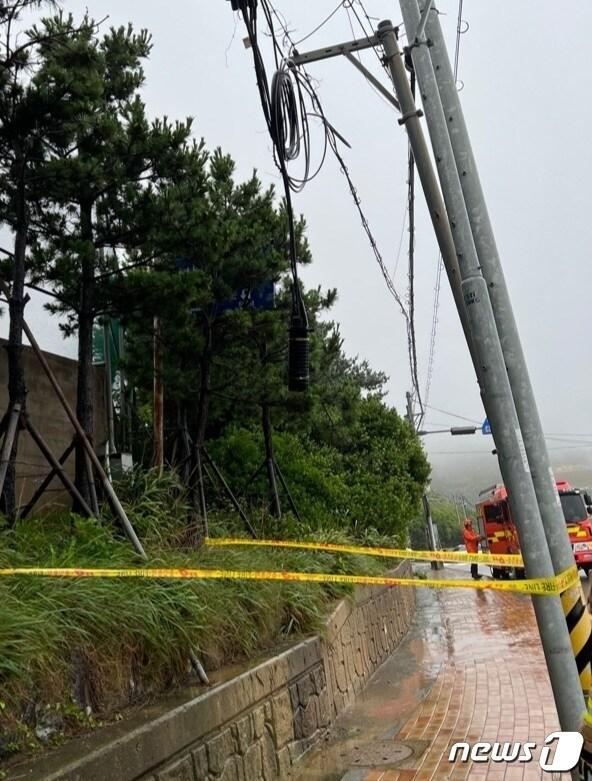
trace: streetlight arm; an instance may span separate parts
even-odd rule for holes
[[[450,429],[434,430],[419,430],[417,433],[418,436],[422,436],[430,434],[435,434],[446,433],[450,434],[454,436],[465,435],[472,435],[476,433],[478,427],[464,426],[458,427],[451,427]]]

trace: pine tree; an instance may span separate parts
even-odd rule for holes
[[[254,350],[250,315],[240,308],[233,310],[229,305],[241,291],[251,290],[264,282],[277,282],[287,269],[284,214],[275,206],[273,189],[264,190],[256,175],[240,185],[234,182],[234,162],[216,149],[208,158],[205,192],[195,186],[196,177],[192,174],[163,186],[155,205],[159,218],[152,223],[158,227],[150,235],[146,254],[158,254],[160,272],[128,277],[128,301],[138,301],[133,286],[153,286],[152,311],[143,310],[143,324],[132,324],[130,352],[132,373],[148,395],[151,390],[151,375],[145,369],[150,366],[149,319],[158,313],[165,354],[166,395],[169,405],[169,420],[181,430],[183,445],[175,451],[183,455],[192,502],[198,514],[202,513],[199,459],[208,431],[210,405],[225,395],[226,377],[218,378],[220,363],[227,365],[227,352],[235,345],[245,345],[248,350]],[[169,270],[175,266],[175,261],[192,270],[179,271],[177,275],[185,281],[185,293],[192,291],[192,304],[185,296],[174,298],[164,292],[176,286]],[[240,364],[230,370],[242,376]],[[193,444],[188,450],[189,434]]]
[[[93,325],[97,315],[110,309],[108,280],[118,263],[118,258],[132,247],[141,244],[150,215],[151,187],[162,171],[174,166],[178,149],[185,144],[190,133],[190,122],[172,124],[165,120],[149,123],[139,90],[144,81],[142,62],[151,50],[150,37],[146,31],[135,33],[131,26],[113,29],[100,37],[90,20],[85,20],[83,32],[67,45],[54,44],[45,48],[36,81],[41,89],[50,85],[69,95],[77,109],[63,123],[53,138],[51,157],[45,165],[45,176],[40,184],[43,194],[43,222],[35,247],[35,257],[39,275],[50,282],[60,299],[50,310],[67,315],[64,331],[78,333],[78,372],[76,413],[85,432],[92,442],[94,410],[92,352]],[[78,446],[76,456],[76,486],[88,502],[90,492],[83,449]],[[60,15],[51,21],[56,31],[61,30],[66,21]]]
[[[40,213],[38,183],[49,155],[53,136],[65,115],[75,107],[56,85],[48,83],[41,87],[37,81],[39,51],[49,47],[68,45],[82,30],[74,28],[71,17],[63,18],[59,28],[46,21],[23,32],[21,28],[28,11],[53,3],[36,0],[15,0],[0,7],[0,27],[3,43],[0,73],[0,221],[9,226],[14,238],[14,248],[6,267],[6,274],[10,281],[8,357],[8,408],[5,414],[4,424],[17,404],[24,413],[27,393],[22,354],[22,343],[26,280],[28,271],[27,251]],[[12,517],[15,510],[15,465],[18,443],[17,429],[2,492],[2,506],[7,516]]]

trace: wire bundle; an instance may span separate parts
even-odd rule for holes
[[[298,279],[296,237],[291,192],[301,190],[308,178],[310,153],[310,146],[307,117],[302,93],[298,81],[293,78],[293,70],[285,61],[275,37],[271,12],[266,3],[262,1],[262,8],[273,40],[276,71],[270,87],[263,58],[258,40],[257,21],[258,0],[238,0],[237,5],[242,14],[253,53],[256,76],[263,112],[274,149],[274,159],[282,178],[285,194],[285,203],[288,225],[288,245],[291,271],[293,280],[292,291],[292,309],[289,336],[288,371],[289,375],[288,386],[290,390],[302,392],[307,390],[309,381],[309,328],[307,314]],[[298,158],[304,149],[305,164],[304,175],[301,179],[291,177],[288,171],[287,163]]]
[[[296,343],[305,341],[303,335],[308,333],[308,324],[298,282],[296,259],[296,249],[291,192],[298,192],[320,172],[326,158],[327,150],[331,149],[347,181],[364,229],[389,291],[397,303],[406,323],[410,369],[415,394],[421,406],[421,397],[418,383],[414,323],[387,269],[362,208],[360,199],[345,162],[338,148],[337,140],[345,141],[326,118],[312,79],[304,68],[296,67],[284,54],[276,38],[274,16],[283,31],[284,43],[295,52],[295,45],[286,24],[269,0],[233,0],[233,6],[242,12],[253,53],[256,75],[263,111],[274,148],[274,160],[281,174],[284,185],[290,237],[290,257],[294,282],[290,353],[292,366],[292,352]],[[276,69],[270,87],[257,37],[257,8],[260,4],[273,45]],[[323,145],[320,162],[311,174],[311,151],[309,117],[313,117],[322,123]],[[323,26],[341,8],[351,10],[367,36],[367,31],[354,6],[354,0],[343,0],[334,10],[313,32]],[[298,177],[288,171],[288,163],[302,159],[302,174]],[[359,3],[371,28],[372,23],[362,3]],[[311,34],[300,40],[306,40]]]

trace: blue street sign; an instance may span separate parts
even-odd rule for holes
[[[275,303],[275,285],[273,281],[269,281],[253,288],[239,290],[235,292],[233,298],[218,302],[213,305],[213,312],[214,316],[219,316],[226,312],[239,309],[264,310],[270,310],[274,309]],[[193,307],[189,310],[194,314],[203,311],[198,307]]]
[[[273,281],[268,281],[249,289],[243,289],[236,292],[233,298],[219,302],[214,305],[214,311],[215,315],[219,315],[224,312],[239,309],[269,310],[274,308],[275,296],[275,286]]]
[[[266,281],[252,288],[248,288],[237,290],[231,298],[214,303],[214,315],[219,315],[227,311],[232,311],[238,309],[270,310],[274,308],[275,302],[275,285],[273,281]],[[195,270],[199,268],[199,263],[191,259],[177,257],[175,260],[175,266],[177,270],[185,272]],[[199,312],[200,308],[195,307],[190,311]]]
[[[483,435],[491,435],[492,433],[490,424],[488,419],[486,418],[483,423],[481,429]]]

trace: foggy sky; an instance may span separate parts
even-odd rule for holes
[[[526,0],[464,0],[464,16],[470,28],[462,37],[459,76],[464,84],[461,97],[545,430],[554,435],[575,434],[592,441],[589,357],[592,225],[589,190],[592,172],[590,148],[592,66],[587,35],[592,26],[592,5],[584,0],[561,3]],[[70,0],[62,4],[78,18],[87,8],[96,19],[109,15],[108,24],[132,23],[150,29],[155,47],[146,68],[145,100],[151,116],[195,117],[194,130],[211,148],[218,145],[235,158],[239,177],[247,177],[255,167],[265,183],[279,183],[255,83],[251,54],[241,43],[246,31],[223,0]],[[337,286],[340,297],[330,316],[340,322],[347,353],[362,357],[389,375],[389,401],[403,412],[405,393],[410,387],[404,322],[387,290],[363,232],[344,179],[330,156],[319,176],[294,198],[295,209],[305,215],[314,262],[302,275],[308,285]],[[389,268],[395,268],[406,200],[406,138],[394,112],[345,60],[339,58],[308,66],[316,80],[326,115],[353,146],[343,151],[371,226]],[[485,416],[446,278],[443,274],[434,370],[429,404],[480,421]],[[416,275],[417,343],[422,391],[425,383],[437,256],[436,244],[418,186]],[[455,438],[442,434],[424,438],[437,474],[440,467],[480,464],[497,479],[490,436]],[[273,0],[285,16],[295,40],[304,36],[335,8],[336,0]],[[299,49],[315,48],[353,38],[346,12],[342,9]],[[548,441],[556,465],[587,462],[592,452],[577,442]],[[457,0],[440,0],[439,7],[451,57],[454,50]],[[371,17],[401,20],[396,2],[369,0],[364,3]],[[74,347],[42,323],[43,347],[72,354]],[[440,428],[463,422],[429,409],[425,427]],[[406,288],[406,233],[395,279],[403,295]],[[362,59],[386,85],[387,81],[372,52],[363,52]],[[320,135],[313,132],[313,157],[318,160]],[[38,311],[30,318],[38,329],[45,316]]]

